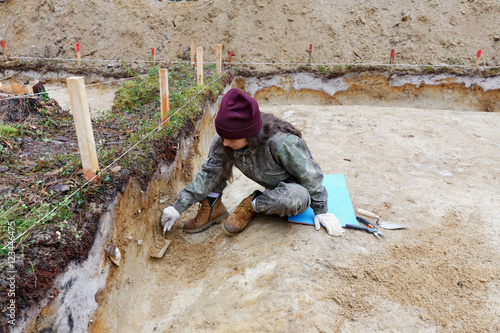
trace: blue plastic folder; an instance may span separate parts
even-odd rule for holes
[[[323,184],[327,190],[328,194],[328,207],[329,213],[333,213],[337,218],[342,226],[343,227],[347,224],[358,224],[356,220],[349,193],[346,184],[345,178],[343,174],[339,174],[337,175],[325,175],[324,177]],[[315,225],[314,224],[314,215],[313,210],[309,207],[306,211],[298,215],[293,215],[288,217],[289,222]]]

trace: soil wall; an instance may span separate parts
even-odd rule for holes
[[[400,75],[377,72],[365,72],[357,74],[350,74],[335,78],[324,78],[310,73],[298,73],[248,78],[238,77],[234,80],[236,85],[264,103],[275,105],[284,104],[341,105],[362,105],[396,107],[407,107],[425,109],[441,109],[461,111],[472,110],[479,111],[500,112],[500,76],[484,78],[467,76],[458,76],[445,74],[419,75]]]

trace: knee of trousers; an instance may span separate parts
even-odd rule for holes
[[[268,189],[263,192],[263,194],[256,199],[256,208],[259,213],[270,214],[276,214],[282,216],[298,215],[303,212],[309,207],[311,202],[310,195],[307,189],[301,185],[293,183],[285,183],[281,182],[275,189]]]

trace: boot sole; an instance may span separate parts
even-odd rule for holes
[[[223,220],[227,218],[229,214],[226,211],[226,213],[211,221],[199,228],[195,229],[182,229],[187,233],[197,233],[203,231],[212,226],[215,224],[220,224]]]

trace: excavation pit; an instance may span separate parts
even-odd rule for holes
[[[228,239],[217,225],[199,234],[186,234],[181,229],[183,222],[196,213],[195,206],[185,212],[166,236],[171,243],[161,259],[149,259],[148,246],[161,231],[158,222],[163,208],[173,202],[176,194],[196,172],[206,156],[214,131],[212,121],[218,105],[208,106],[196,132],[180,143],[175,164],[160,169],[144,192],[133,178],[103,219],[89,260],[81,266],[74,266],[56,282],[60,295],[26,326],[28,332],[45,329],[99,332],[279,332],[440,331],[447,332],[494,331],[499,328],[500,286],[498,262],[500,233],[499,215],[500,139],[499,78],[474,78],[443,76],[391,76],[375,73],[354,74],[327,80],[305,72],[264,77],[236,77],[231,86],[244,90],[259,101],[261,110],[281,117],[300,129],[315,159],[326,174],[344,174],[354,208],[373,210],[385,220],[407,225],[409,230],[386,231],[386,240],[377,240],[372,235],[358,231],[347,231],[340,237],[333,238],[311,226],[292,224],[280,217],[257,215],[243,233]],[[259,186],[238,173],[224,193],[223,200],[231,213],[240,201]],[[109,241],[116,242],[123,251],[120,267],[115,266],[103,255],[102,248]]]

